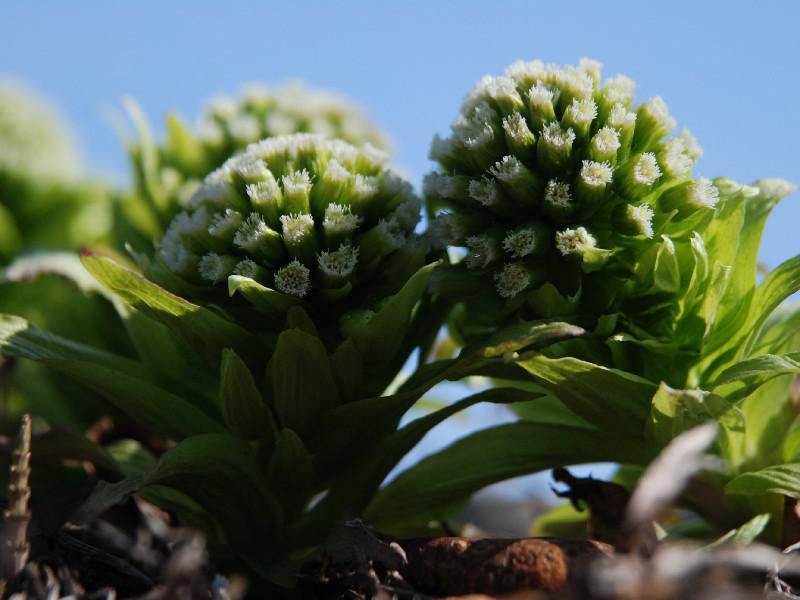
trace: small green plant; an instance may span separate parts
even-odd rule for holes
[[[546,67],[538,62],[513,64],[503,77],[485,77],[469,95],[448,139],[435,139],[431,150],[441,169],[427,179],[426,191],[437,237],[444,243],[467,247],[453,264],[436,272],[431,287],[443,294],[456,289],[460,300],[450,330],[470,343],[495,338],[507,339],[502,356],[475,363],[475,354],[466,351],[464,372],[503,379],[548,394],[518,409],[523,421],[477,432],[411,468],[381,491],[366,515],[392,515],[384,526],[406,526],[425,509],[431,515],[489,483],[512,476],[564,465],[607,461],[642,467],[679,433],[709,419],[721,424],[716,450],[727,462],[726,473],[704,475],[711,496],[689,498],[686,502],[716,527],[732,528],[760,512],[772,513],[773,537],[782,520],[783,495],[800,498],[796,434],[798,427],[789,392],[800,369],[800,311],[790,305],[775,313],[781,303],[800,289],[800,256],[787,261],[757,281],[757,252],[766,217],[778,202],[796,189],[784,181],[766,179],[748,187],[726,179],[690,179],[690,170],[700,148],[688,134],[665,138],[674,123],[658,97],[632,109],[632,81],[618,75],[601,86],[598,63],[586,60],[577,67]],[[548,329],[572,332],[571,337],[542,348],[540,334]],[[412,491],[429,489],[423,501]]]
[[[280,576],[275,566],[295,553],[317,548],[345,518],[360,514],[390,470],[433,426],[458,410],[479,401],[507,402],[537,396],[529,392],[498,390],[477,394],[400,427],[400,419],[426,391],[449,373],[420,368],[397,393],[381,397],[416,347],[428,347],[441,326],[447,307],[424,295],[435,262],[427,263],[427,247],[414,232],[421,205],[408,184],[383,166],[381,154],[313,134],[273,137],[253,145],[212,172],[197,189],[186,211],[176,215],[152,257],[135,254],[142,272],[86,251],[81,261],[116,308],[136,350],[133,357],[120,356],[45,333],[19,317],[0,318],[0,348],[5,355],[39,361],[103,394],[118,410],[177,445],[157,462],[147,449],[132,443],[112,450],[121,470],[130,477],[119,488],[130,494],[131,482],[148,498],[204,530],[219,555],[236,557],[271,579]],[[77,265],[62,265],[61,274],[79,279]]]

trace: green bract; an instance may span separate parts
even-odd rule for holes
[[[696,236],[713,218],[720,191],[716,182],[690,178],[695,160],[703,153],[689,131],[667,138],[676,124],[661,97],[655,97],[640,105],[633,105],[633,82],[621,74],[600,85],[600,64],[584,59],[578,67],[516,62],[500,77],[485,76],[466,98],[449,138],[435,138],[430,153],[441,169],[426,178],[426,200],[437,216],[432,227],[434,238],[442,245],[464,248],[465,256],[448,272],[443,270],[438,289],[445,292],[452,281],[466,302],[457,330],[468,339],[513,319],[563,318],[594,328],[602,316],[619,319],[615,325],[605,325],[606,334],[623,332],[640,336],[662,337],[674,335],[679,312],[678,302],[690,282],[692,251],[703,244]]]
[[[138,193],[147,204],[151,215],[162,228],[166,227],[172,217],[186,206],[196,187],[205,176],[234,154],[245,149],[249,144],[268,137],[300,133],[318,133],[359,145],[367,143],[384,150],[389,150],[389,143],[384,133],[368,119],[358,106],[330,92],[308,89],[298,84],[275,86],[252,85],[245,87],[238,97],[219,96],[211,100],[195,127],[188,127],[177,115],[170,115],[167,121],[167,138],[161,146],[155,146],[143,116],[135,104],[129,103],[128,108],[140,131],[140,141],[129,146],[137,181]]]
[[[273,137],[252,145],[208,175],[188,202],[188,209],[174,217],[158,247],[158,256],[193,298],[222,300],[230,291],[232,305],[241,306],[240,294],[253,308],[269,315],[281,314],[294,304],[303,306],[326,335],[347,336],[368,322],[384,298],[400,289],[407,279],[424,264],[426,249],[413,232],[420,218],[420,203],[409,184],[383,166],[384,155],[368,145],[361,150],[341,140],[329,140],[315,133]]]

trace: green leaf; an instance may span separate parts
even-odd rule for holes
[[[754,542],[763,533],[773,516],[769,513],[762,513],[754,517],[742,525],[738,528],[731,530],[704,548],[710,550],[727,544],[748,545]]]
[[[662,382],[652,400],[650,415],[646,429],[649,437],[663,446],[682,433],[707,421],[718,421],[721,427],[718,443],[726,459],[732,464],[737,464],[745,457],[745,419],[741,410],[732,403],[715,394],[700,389],[674,389]]]
[[[246,440],[251,440],[266,437],[273,440],[277,432],[274,420],[267,406],[264,402],[250,371],[241,359],[230,349],[224,349],[222,357],[220,378],[219,401],[223,419],[226,425],[233,433]]]
[[[349,512],[361,510],[372,497],[386,476],[407,453],[434,427],[450,416],[479,402],[509,403],[533,399],[539,394],[510,388],[496,388],[472,395],[437,411],[415,420],[398,430],[386,430],[392,421],[396,422],[411,405],[415,396],[409,393],[374,399],[369,406],[362,407],[368,417],[358,422],[350,436],[351,446],[344,451],[338,446],[324,444],[328,440],[336,442],[335,436],[316,440],[315,455],[319,472],[324,473],[331,486],[328,495],[293,531],[293,537],[301,538],[308,543],[314,543],[318,536],[322,535],[327,523],[346,518]],[[392,407],[386,406],[387,412],[397,412],[393,418],[386,419],[385,414],[371,409],[381,409],[379,401],[394,403]],[[351,408],[359,402],[341,407],[357,418],[364,416]],[[322,431],[328,431],[332,425],[323,423]]]
[[[299,436],[290,429],[283,429],[278,435],[272,456],[267,469],[267,478],[269,489],[275,490],[276,495],[289,516],[303,510],[312,484],[313,476],[313,461]]]
[[[0,204],[0,260],[4,261],[17,253],[22,243],[22,237],[18,228],[17,224],[11,211],[2,204]]]
[[[135,362],[76,343],[35,329],[24,319],[7,315],[0,315],[0,353],[10,356],[22,357],[41,362],[88,386],[104,396],[126,414],[168,437],[178,439],[199,433],[221,431],[221,426],[189,402],[146,381],[139,365]]]
[[[351,402],[358,399],[358,393],[363,382],[364,374],[364,361],[352,340],[353,339],[347,339],[339,346],[331,357],[331,364],[334,376],[338,384],[343,402]]]
[[[296,329],[283,331],[278,339],[276,348],[269,365],[270,376],[273,392],[273,404],[280,424],[297,432],[302,436],[316,419],[339,405],[340,400],[327,351],[321,341],[317,337]]]
[[[794,498],[800,497],[800,463],[789,463],[770,467],[757,471],[744,473],[736,477],[727,484],[725,488],[726,493],[744,495],[761,495],[771,493],[781,494]]]
[[[97,293],[113,301],[113,296],[91,276],[82,264],[79,256],[71,252],[41,252],[18,257],[0,272],[0,283],[7,282],[18,282],[34,280],[45,274],[60,276],[72,282],[84,293]]]
[[[228,291],[231,298],[234,294],[238,293],[245,297],[253,306],[266,312],[285,313],[288,309],[299,302],[296,299],[280,292],[264,286],[250,278],[237,275],[232,275],[228,277]]]
[[[655,384],[629,373],[605,367],[573,358],[550,359],[543,355],[535,353],[520,360],[516,363],[531,375],[534,381],[560,399],[573,413],[604,430],[636,435],[642,432],[649,411],[650,401],[656,390]]]
[[[201,352],[216,363],[223,347],[235,347],[241,353],[246,353],[247,357],[258,356],[263,349],[263,345],[258,338],[240,326],[207,309],[191,303],[167,291],[135,272],[121,266],[109,258],[93,255],[83,255],[82,262],[89,272],[111,291],[138,310],[160,321],[174,331],[185,337],[196,352]]]
[[[137,103],[130,98],[124,98],[123,103],[126,111],[133,122],[139,136],[138,144],[134,145],[128,142],[128,151],[134,155],[136,166],[139,168],[145,190],[144,196],[155,214],[160,217],[162,212],[167,208],[169,200],[162,187],[159,171],[160,165],[158,150],[145,115]],[[166,222],[161,224],[166,227]]]
[[[642,464],[653,458],[655,450],[647,446],[642,438],[602,431],[527,422],[519,422],[491,428],[469,435],[404,472],[380,491],[367,508],[365,518],[378,529],[390,531],[407,519],[421,519],[442,516],[440,511],[486,486],[499,481],[559,466],[597,462],[616,462]]]
[[[157,460],[141,443],[136,440],[126,438],[117,441],[108,446],[107,450],[124,475],[128,478],[138,476],[144,477],[156,466]]]
[[[577,511],[571,503],[566,503],[554,507],[537,516],[531,525],[529,535],[536,537],[556,537],[581,540],[586,539],[588,527],[588,520],[590,515],[589,510]]]
[[[585,335],[586,331],[580,327],[562,322],[538,322],[534,321],[517,325],[503,329],[491,336],[489,340],[481,349],[476,352],[486,358],[500,357],[508,353],[519,351],[534,345],[540,347],[548,343],[572,337]]]
[[[167,486],[187,495],[220,523],[230,544],[247,552],[263,553],[269,550],[269,546],[282,523],[282,511],[275,497],[270,493],[266,482],[260,473],[256,459],[249,447],[242,441],[227,434],[210,434],[188,438],[163,455],[156,468],[145,480],[145,486],[158,485]]]
[[[713,389],[722,388],[719,393],[732,400],[739,399],[751,393],[770,380],[781,375],[800,373],[800,352],[780,356],[769,354],[759,356],[736,363],[721,373],[713,383],[709,384],[709,388]]]
[[[680,288],[680,271],[674,243],[666,236],[662,236],[662,240],[658,247],[653,272],[653,282],[652,291],[655,293],[663,293],[674,294],[678,292]]]
[[[426,289],[432,272],[440,263],[432,263],[422,268],[410,278],[399,292],[387,300],[366,325],[357,330],[352,336],[354,344],[367,363],[385,363],[394,359],[403,345],[414,308]]]
[[[143,477],[135,476],[112,483],[100,480],[89,496],[70,516],[70,521],[79,524],[90,524],[109,509],[127,499],[141,488],[143,484]]]

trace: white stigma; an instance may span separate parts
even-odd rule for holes
[[[246,185],[246,193],[254,206],[264,206],[276,203],[281,194],[280,188],[276,180],[272,178],[260,182],[253,184]]]
[[[638,230],[639,234],[651,239],[654,234],[653,226],[652,222],[654,217],[654,211],[649,205],[645,204],[630,207],[629,215]]]
[[[576,255],[582,255],[585,251],[596,247],[596,239],[582,226],[575,229],[569,228],[556,233],[556,246],[558,250],[563,256]]]
[[[606,80],[602,92],[607,101],[611,103],[627,103],[632,100],[635,87],[635,83],[631,79],[624,75],[618,75]]]
[[[683,148],[683,152],[695,161],[703,156],[703,150],[695,138],[688,129],[684,129],[677,137],[676,139],[680,140]]]
[[[232,274],[250,278],[251,279],[256,279],[260,268],[252,259],[244,259],[238,263],[234,268]]]
[[[506,235],[503,241],[503,248],[514,258],[522,258],[533,253],[537,246],[537,239],[534,230],[530,228],[526,228],[511,232]]]
[[[268,235],[269,229],[261,215],[257,213],[251,213],[235,233],[233,241],[235,245],[248,251],[252,252],[257,249],[261,240]]]
[[[597,115],[597,105],[591,98],[580,100],[578,98],[574,98],[568,110],[571,118],[575,123],[581,124],[586,123],[590,123]]]
[[[542,132],[542,136],[549,145],[555,148],[567,148],[571,146],[575,139],[575,132],[570,128],[563,130],[558,122],[554,121],[544,125]]]
[[[659,96],[652,97],[643,106],[643,110],[661,127],[667,131],[671,131],[676,125],[676,121],[670,114],[667,106],[663,99]]]
[[[476,235],[468,237],[465,241],[469,252],[464,262],[469,269],[477,269],[484,268],[496,258],[496,252],[491,239],[485,235]]]
[[[588,160],[582,162],[581,174],[580,175],[583,182],[588,186],[594,188],[602,188],[612,181],[613,169],[608,161],[600,162]]]
[[[280,218],[284,239],[291,244],[298,243],[308,236],[313,234],[314,226],[314,221],[312,215],[308,214],[293,214],[289,215],[282,215]]]
[[[398,206],[391,214],[391,218],[395,220],[403,230],[410,231],[414,229],[421,219],[421,200],[417,197],[412,195]]]
[[[513,180],[521,174],[523,167],[519,160],[515,157],[511,155],[506,155],[501,160],[496,162],[494,166],[490,169],[490,173],[500,181],[509,182]]]
[[[494,275],[496,290],[501,297],[509,299],[512,298],[527,288],[531,282],[529,273],[522,265],[515,263],[509,263],[504,266],[503,270]]]
[[[485,177],[479,181],[475,180],[470,181],[468,188],[468,195],[483,206],[490,207],[497,204],[499,200],[499,193],[497,183],[493,180]]]
[[[367,176],[360,174],[356,174],[353,180],[352,194],[355,199],[361,201],[367,200],[375,196],[379,190],[379,182],[377,177],[371,176]]]
[[[352,213],[349,206],[332,203],[326,207],[323,222],[323,227],[327,232],[348,235],[352,233],[358,228],[362,221],[361,217]]]
[[[555,180],[550,180],[547,184],[544,199],[546,203],[554,207],[563,209],[569,207],[572,203],[572,198],[569,190],[571,185]]]
[[[618,103],[613,106],[608,118],[607,123],[610,126],[619,129],[634,125],[636,120],[636,113],[629,111],[622,103]]]
[[[541,81],[538,81],[528,92],[528,100],[531,107],[537,110],[544,110],[548,106],[552,104],[554,97],[554,92]]]
[[[278,290],[286,294],[302,298],[307,295],[311,288],[310,273],[309,269],[295,258],[294,260],[277,271],[274,276],[275,286]]]
[[[229,208],[222,213],[218,213],[214,215],[208,228],[208,233],[215,238],[228,240],[233,236],[242,223],[243,217],[239,212]]]
[[[617,130],[612,127],[607,126],[600,129],[594,136],[591,142],[593,150],[598,154],[605,155],[616,153],[621,144]]]
[[[212,252],[202,257],[198,265],[198,270],[202,278],[215,284],[224,281],[230,273],[225,261],[216,253]]]
[[[353,247],[348,244],[342,244],[336,251],[323,251],[318,256],[318,266],[323,273],[329,276],[339,278],[344,278],[350,276],[353,272],[357,264],[358,258],[358,248]]]
[[[711,208],[715,207],[719,199],[719,191],[709,179],[705,178],[700,178],[692,183],[689,194],[690,202],[698,207],[705,208]]]
[[[180,273],[189,273],[194,267],[198,257],[188,249],[180,238],[178,234],[171,230],[165,234],[161,241],[159,249],[159,254],[167,265],[173,272]]]
[[[337,159],[333,158],[327,163],[323,177],[324,180],[334,183],[342,183],[346,181],[350,178],[351,174]]]
[[[523,144],[532,143],[535,139],[534,135],[529,128],[525,118],[519,113],[516,112],[503,119],[502,125],[507,135],[516,143]]]
[[[459,245],[463,243],[465,234],[464,229],[458,218],[454,215],[450,213],[444,213],[439,215],[432,221],[430,229],[431,236],[436,247],[445,247],[449,245]]]
[[[283,188],[287,195],[302,194],[307,194],[310,192],[312,185],[310,175],[306,169],[301,169],[303,170],[293,172],[283,176],[281,179]]]
[[[641,155],[634,166],[633,173],[633,177],[637,184],[648,186],[653,184],[661,175],[661,171],[658,165],[655,154],[651,152],[646,152]]]

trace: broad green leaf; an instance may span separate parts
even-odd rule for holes
[[[247,353],[248,357],[258,355],[263,346],[258,338],[240,326],[207,309],[191,303],[165,290],[137,273],[119,265],[110,259],[94,255],[85,255],[81,260],[89,272],[111,291],[138,310],[163,322],[166,326],[184,336],[197,352],[201,352],[216,362],[223,347],[235,347],[241,353]]]
[[[274,496],[270,493],[266,482],[260,473],[254,454],[244,442],[227,434],[209,434],[188,438],[163,455],[156,468],[145,480],[145,486],[158,485],[167,486],[187,495],[220,523],[228,540],[233,546],[250,554],[260,547],[266,552],[282,522],[282,511]]]
[[[376,416],[373,420],[375,426],[371,431],[368,427],[369,420],[362,421],[364,428],[352,437],[353,447],[349,453],[332,451],[327,445],[317,443],[315,447],[319,453],[315,455],[319,471],[324,473],[332,483],[327,497],[293,530],[293,535],[310,543],[323,534],[326,523],[345,518],[349,512],[361,510],[371,498],[386,476],[407,453],[434,427],[453,414],[480,402],[509,403],[535,398],[538,394],[510,388],[496,388],[472,395],[442,409],[415,420],[398,430],[386,432],[381,425],[381,416]],[[393,397],[379,398],[374,401],[387,400],[407,407],[400,414],[408,409],[410,395],[399,394]],[[377,433],[373,430],[378,427],[382,430]],[[352,404],[342,408],[350,408]],[[374,402],[369,408],[375,407]]]
[[[78,254],[70,252],[41,252],[18,257],[0,272],[0,283],[7,282],[20,282],[35,279],[44,274],[58,275],[73,282],[80,290],[86,293],[97,293],[111,300],[113,296],[91,276],[82,264]]]
[[[680,271],[676,254],[675,246],[671,239],[666,236],[662,236],[662,240],[659,245],[653,270],[653,284],[652,291],[656,293],[666,293],[673,294],[679,291],[680,287]]]
[[[11,211],[2,204],[0,204],[0,259],[7,259],[15,255],[18,251],[22,243],[22,237],[18,228],[17,224]]]
[[[270,378],[273,391],[272,403],[281,426],[294,430],[302,436],[314,421],[340,404],[338,389],[331,368],[331,364],[327,351],[319,338],[297,329],[281,332],[269,366]]]
[[[78,506],[70,516],[70,521],[79,524],[91,524],[101,515],[114,506],[126,500],[143,486],[143,476],[134,476],[112,483],[104,481],[99,481],[87,499]]]
[[[751,393],[764,384],[776,377],[783,375],[800,373],[800,352],[783,355],[766,354],[742,361],[733,365],[721,373],[713,383],[709,384],[709,389],[715,389],[727,398],[733,400],[739,399]]]
[[[370,320],[367,325],[363,326],[352,335],[353,342],[367,363],[379,364],[388,362],[395,358],[403,344],[412,315],[413,309],[425,291],[432,273],[439,263],[432,263],[422,268],[410,278],[399,292],[387,300]]]
[[[728,532],[707,546],[705,550],[711,550],[727,544],[748,545],[756,541],[756,540],[766,528],[771,519],[772,515],[768,513],[762,513],[754,517],[739,527]]]
[[[616,462],[642,464],[653,458],[655,450],[647,445],[642,438],[611,432],[524,422],[519,422],[491,428],[469,435],[404,472],[380,491],[365,511],[365,518],[378,529],[390,531],[392,527],[402,524],[404,520],[440,516],[443,509],[492,483],[554,467],[595,462]]]
[[[755,344],[753,351],[753,355],[770,354],[780,354],[793,351],[800,350],[800,303],[786,302],[773,313],[765,325],[759,338]]]
[[[311,489],[313,474],[313,461],[299,436],[290,429],[284,429],[278,434],[273,453],[267,469],[267,480],[269,489],[273,490],[289,517],[303,510],[305,502]]]
[[[790,422],[786,430],[785,437],[781,438],[783,449],[783,458],[785,462],[792,462],[800,460],[800,417],[797,417],[791,402],[791,398],[788,394],[791,388],[793,382],[789,382],[785,389],[789,401],[787,403],[790,410],[788,410]]]
[[[130,375],[143,378],[147,376],[146,371],[140,363],[111,353],[48,333],[33,326],[25,319],[11,315],[0,314],[0,353],[41,362],[68,360],[83,361],[91,363]]]
[[[789,374],[772,379],[737,403],[745,416],[747,425],[745,438],[748,461],[748,471],[781,462],[790,462],[791,459],[783,455],[784,441],[789,442],[789,430],[796,413],[792,403],[791,390],[794,378]]]
[[[726,493],[745,495],[761,495],[770,493],[781,494],[794,498],[800,497],[800,463],[787,463],[780,465],[773,466],[757,471],[744,473],[736,477],[727,484],[725,488]]]
[[[533,380],[557,397],[575,414],[604,430],[636,435],[642,432],[649,411],[650,401],[656,390],[656,385],[632,374],[572,358],[550,359],[541,354],[533,354],[516,362],[532,376]]]
[[[487,358],[499,357],[509,353],[519,351],[534,345],[540,346],[552,342],[567,338],[585,335],[586,331],[580,327],[562,322],[537,322],[533,321],[503,329],[493,335],[485,345],[475,353]]]
[[[167,206],[169,201],[163,189],[159,172],[159,166],[158,150],[149,125],[143,112],[137,103],[130,98],[124,98],[123,103],[126,111],[133,122],[139,136],[137,144],[127,143],[129,151],[137,158],[136,164],[139,169],[141,178],[146,191],[144,197],[150,204],[155,214],[160,216]],[[162,223],[164,227],[168,224]]]
[[[565,503],[552,508],[537,516],[530,527],[529,535],[536,537],[556,537],[582,540],[586,539],[590,514],[588,510],[577,511],[571,503]]]
[[[31,441],[31,460],[60,463],[67,460],[93,463],[98,466],[114,472],[121,471],[116,458],[105,449],[95,444],[82,434],[69,430],[57,428],[53,428],[43,433],[34,435]]]
[[[548,395],[529,402],[516,403],[510,407],[521,419],[533,421],[542,424],[550,423],[556,425],[563,425],[575,427],[585,427],[591,429],[596,429],[589,422],[577,416],[570,410],[555,396],[548,394]],[[536,391],[534,388],[539,386],[531,386],[530,391]],[[545,391],[540,387],[538,391]]]
[[[712,421],[720,422],[721,430],[717,441],[726,459],[732,464],[738,464],[745,457],[745,419],[740,409],[722,397],[703,390],[695,389],[674,389],[662,382],[653,398],[646,430],[650,438],[655,440],[661,445],[665,445],[682,433],[705,422]]]
[[[340,391],[343,402],[351,402],[357,400],[359,390],[363,381],[364,361],[354,344],[351,338],[343,342],[336,350],[331,357],[331,366]]]
[[[800,290],[800,254],[786,261],[770,272],[756,290],[752,307],[747,322],[747,329],[743,332],[748,334],[743,356],[748,356],[759,335],[764,324],[775,309],[787,298]]]
[[[228,276],[228,290],[230,297],[237,293],[245,297],[254,307],[269,312],[284,313],[299,301],[292,297],[262,285],[251,278],[235,275]]]
[[[250,440],[267,437],[273,440],[276,434],[276,426],[273,418],[261,395],[249,369],[233,350],[225,349],[222,356],[219,395],[219,401],[223,419],[226,425],[233,433],[246,440]]]
[[[30,326],[24,319],[7,315],[0,315],[0,353],[38,361],[86,385],[104,396],[126,414],[168,437],[179,440],[193,434],[221,431],[221,426],[203,412],[187,401],[148,382],[137,363],[38,330]]]

